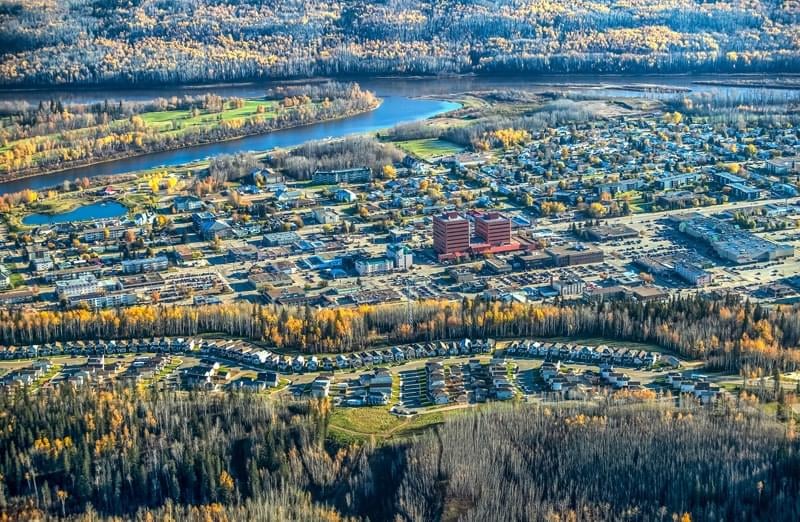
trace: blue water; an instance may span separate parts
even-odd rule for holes
[[[115,201],[102,201],[78,207],[68,212],[50,215],[46,214],[31,214],[22,219],[22,224],[32,226],[62,223],[76,221],[82,221],[108,219],[123,216],[127,213],[128,209],[123,205]]]
[[[8,182],[0,184],[0,194],[32,189],[37,190],[62,184],[64,180],[73,181],[77,178],[113,175],[144,170],[162,166],[175,166],[222,154],[229,154],[245,151],[263,151],[275,148],[292,147],[308,141],[374,132],[405,122],[420,120],[458,108],[459,104],[445,101],[409,98],[402,96],[383,96],[381,106],[374,111],[347,118],[253,136],[235,140],[152,154],[66,170],[50,174]]]

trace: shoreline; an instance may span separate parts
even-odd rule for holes
[[[787,77],[800,79],[800,73],[792,71],[774,72],[690,72],[673,73],[651,72],[625,73],[568,73],[550,72],[546,73],[528,72],[516,72],[486,73],[471,71],[462,73],[448,73],[424,75],[418,74],[405,75],[381,74],[376,75],[360,74],[282,78],[245,78],[235,81],[218,81],[183,83],[168,82],[164,83],[143,83],[131,85],[112,82],[106,83],[75,84],[68,83],[45,86],[35,85],[26,85],[0,84],[0,89],[8,93],[32,93],[54,91],[97,91],[101,90],[120,91],[143,91],[157,89],[196,89],[277,84],[281,85],[312,82],[360,80],[368,79],[383,80],[432,81],[438,80],[479,78],[519,78],[526,79],[543,78],[544,80],[568,76],[574,78],[598,79],[609,78],[619,79],[632,78],[713,78],[722,77],[748,79],[746,78]],[[694,80],[698,83],[704,80]]]
[[[311,122],[288,126],[264,132],[252,132],[220,140],[212,140],[200,142],[185,146],[168,147],[160,150],[128,154],[117,155],[97,160],[91,160],[83,161],[57,169],[5,177],[0,178],[0,194],[4,193],[3,184],[66,172],[75,169],[97,165],[133,158],[144,157],[149,155],[188,149],[214,144],[231,142],[253,136],[266,135],[276,132],[300,128],[307,126],[336,121],[372,112],[380,107],[384,100],[380,99],[375,105],[365,110],[345,114],[332,118],[323,119]],[[57,187],[53,185],[38,190]]]

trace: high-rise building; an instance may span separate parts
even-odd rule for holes
[[[511,221],[500,213],[496,212],[488,212],[479,214],[475,218],[475,234],[485,242],[493,246],[510,244],[511,240]]]
[[[434,249],[440,256],[468,252],[470,245],[470,228],[468,220],[460,214],[456,212],[447,212],[433,218]]]

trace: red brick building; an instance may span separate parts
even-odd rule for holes
[[[475,234],[479,237],[486,243],[492,246],[508,245],[511,241],[511,220],[497,212],[486,212],[475,216]]]
[[[433,218],[434,249],[440,256],[461,253],[468,253],[470,245],[470,229],[469,222],[465,217],[458,213],[454,212],[447,212]]]

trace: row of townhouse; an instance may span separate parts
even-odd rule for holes
[[[162,355],[144,356],[137,356],[134,360],[128,367],[125,372],[121,377],[130,382],[139,382],[153,379],[161,373],[172,361],[172,357],[167,354]]]
[[[666,382],[669,387],[676,392],[683,394],[691,394],[704,404],[715,401],[721,395],[721,390],[719,386],[709,382],[705,376],[695,374],[687,375],[676,372],[670,372],[666,378]]]
[[[553,343],[528,340],[512,342],[505,350],[506,355],[521,357],[532,357],[577,362],[610,363],[623,366],[652,367],[661,360],[661,355],[657,352],[621,347],[613,348],[606,345],[592,346],[567,343]],[[669,362],[674,362],[670,357]]]
[[[53,367],[52,361],[45,359],[40,359],[35,361],[28,367],[16,369],[4,375],[0,383],[3,387],[18,386],[29,386],[47,374]]]
[[[244,364],[253,365],[268,365],[271,359],[274,354],[268,350],[256,346],[245,341],[237,340],[205,340],[198,343],[199,350],[203,355],[223,358],[240,362]]]
[[[493,359],[489,364],[483,364],[477,359],[472,359],[465,363],[457,363],[446,366],[442,360],[430,361],[425,364],[425,372],[427,383],[426,395],[429,402],[435,405],[442,405],[450,403],[484,403],[489,397],[499,400],[507,400],[514,397],[514,389],[508,375],[508,367],[505,362]]]
[[[380,368],[373,372],[363,373],[356,378],[347,380],[337,383],[334,387],[334,404],[353,407],[365,406],[386,405],[390,402],[394,377],[388,370]]]
[[[196,365],[185,369],[180,373],[181,383],[185,388],[192,389],[200,389],[213,391],[217,391],[230,380],[230,372],[221,368],[219,362],[203,359]]]
[[[540,374],[550,391],[564,394],[568,399],[583,399],[587,398],[591,390],[603,386],[607,386],[616,390],[627,389],[641,389],[641,383],[637,381],[632,381],[628,375],[614,370],[613,366],[605,363],[601,364],[599,373],[591,370],[579,372],[574,369],[562,370],[561,361],[546,361],[540,368]]]
[[[58,355],[87,356],[102,354],[117,354],[151,352],[181,353],[190,351],[195,348],[195,341],[190,338],[172,338],[164,337],[143,339],[121,340],[71,341],[22,346],[0,346],[0,360],[56,356]]]
[[[293,372],[297,373],[319,371],[329,371],[366,367],[383,364],[400,363],[409,360],[433,357],[467,355],[481,353],[490,353],[495,343],[491,340],[475,340],[465,339],[459,342],[446,342],[442,341],[409,345],[380,350],[376,349],[348,354],[339,354],[334,357],[322,357],[298,355],[293,357],[269,353],[265,365],[276,369],[283,373]]]

